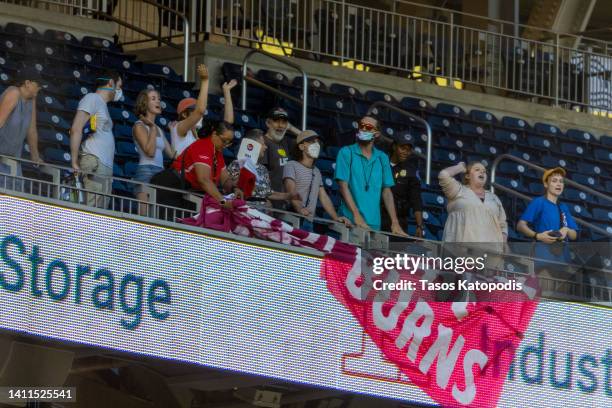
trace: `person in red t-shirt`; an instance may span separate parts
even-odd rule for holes
[[[233,190],[237,198],[242,198],[243,194],[241,190],[234,186],[231,178],[227,172],[223,156],[223,149],[231,145],[233,140],[233,126],[226,122],[220,122],[211,129],[210,136],[202,138],[193,143],[173,162],[172,166],[180,175],[183,165],[184,169],[185,179],[192,189],[202,191],[218,201],[223,207],[232,208],[232,200],[225,200],[223,194],[218,190],[218,185],[223,186],[225,191]]]

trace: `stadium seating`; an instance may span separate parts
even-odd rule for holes
[[[324,183],[334,202],[338,203],[337,185],[333,180],[334,160],[340,147],[353,142],[358,118],[376,101],[384,101],[409,111],[428,121],[433,129],[433,173],[460,160],[480,160],[490,165],[497,156],[506,152],[546,167],[561,165],[568,169],[570,178],[600,191],[612,191],[612,136],[603,136],[599,140],[588,132],[578,129],[563,131],[553,124],[536,122],[532,127],[525,119],[508,116],[499,118],[489,112],[481,110],[466,111],[461,107],[446,103],[433,104],[428,101],[406,95],[400,100],[377,89],[359,90],[347,85],[335,83],[327,84],[317,78],[309,78],[309,127],[318,129],[326,146],[318,165],[324,175]],[[165,129],[169,122],[176,119],[176,107],[181,98],[197,95],[192,83],[183,83],[180,76],[172,68],[162,65],[141,63],[132,56],[123,53],[120,47],[105,39],[86,37],[81,41],[69,33],[50,29],[43,33],[22,24],[7,23],[0,44],[0,92],[23,64],[33,65],[50,78],[59,78],[61,85],[56,84],[41,95],[38,116],[41,150],[49,162],[65,165],[70,163],[68,130],[79,99],[92,88],[96,73],[103,67],[113,67],[125,76],[124,97],[121,102],[110,105],[109,110],[115,124],[117,162],[114,168],[115,177],[132,177],[138,157],[133,144],[131,128],[136,118],[133,112],[134,101],[139,91],[148,87],[159,89],[164,101],[164,111],[157,123]],[[236,110],[236,135],[241,136],[248,129],[265,126],[264,113],[276,103],[282,103],[290,112],[294,123],[299,122],[299,107],[249,84],[247,112]],[[498,183],[528,195],[542,194],[537,173],[515,162],[505,161],[498,168]],[[571,203],[575,214],[611,229],[610,204],[584,193],[567,188],[564,199]],[[445,215],[445,201],[434,177],[432,185],[424,187],[423,199],[427,215],[427,235],[440,239]],[[424,128],[400,114],[378,107],[385,135],[407,130],[412,132],[416,146],[423,152],[427,143]],[[302,91],[301,77],[289,78],[284,74],[270,70],[261,70],[253,74],[262,82],[298,97]],[[224,101],[220,95],[210,95],[206,117],[215,120],[221,119]],[[220,73],[226,81],[240,77],[241,68],[238,64],[224,63]],[[521,205],[506,208],[511,225],[516,222]],[[117,194],[124,195],[130,193],[125,184],[115,183]],[[238,147],[236,142],[232,148],[224,152],[228,161],[234,157]],[[586,232],[581,238],[599,238]],[[512,230],[511,239],[522,239]],[[237,102],[239,91],[235,91],[233,96]],[[498,192],[505,201],[504,192]],[[23,55],[25,49],[33,51]],[[526,55],[519,58],[534,58]]]

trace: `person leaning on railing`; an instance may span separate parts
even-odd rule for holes
[[[85,95],[80,101],[70,131],[70,143],[72,166],[75,173],[82,171],[89,174],[83,181],[85,189],[99,194],[87,193],[87,205],[105,208],[109,200],[100,194],[107,195],[111,193],[115,144],[113,133],[113,122],[110,116],[107,105],[111,102],[119,102],[122,98],[123,79],[116,71],[108,71],[96,78],[96,92]],[[85,126],[91,131],[88,138],[81,144]]]
[[[360,120],[356,143],[342,148],[339,152],[337,158],[334,177],[338,182],[343,199],[339,211],[340,215],[347,218],[357,226],[366,229],[381,230],[381,197],[391,219],[391,232],[403,236],[407,236],[406,232],[402,230],[397,218],[392,192],[390,188],[394,185],[389,159],[385,153],[374,147],[374,142],[380,135],[378,122],[374,117],[366,116]]]
[[[235,186],[226,168],[223,155],[223,149],[230,146],[233,142],[234,130],[232,125],[223,121],[213,125],[211,129],[207,132],[208,136],[202,137],[192,144],[180,155],[173,161],[172,168],[179,175],[184,173],[186,185],[196,191],[200,191],[218,201],[221,206],[228,208],[233,208],[232,199],[226,199],[217,186],[223,186],[223,191],[232,191],[236,198],[243,198],[243,192]],[[181,188],[181,186],[174,186],[174,188]]]
[[[564,179],[567,173],[563,168],[559,167],[544,171],[542,182],[545,188],[545,195],[532,199],[517,224],[517,230],[527,237],[536,241],[534,257],[540,259],[552,260],[565,263],[570,262],[569,248],[564,244],[571,240],[576,240],[578,236],[578,227],[571,213],[565,204],[558,202],[564,189]],[[552,267],[552,269],[559,271],[559,267]],[[551,270],[552,263],[546,269]],[[547,266],[541,263],[540,267]],[[565,278],[569,277],[560,275]]]
[[[163,154],[174,159],[176,155],[176,151],[171,147],[161,128],[155,124],[156,116],[162,113],[160,93],[154,89],[147,89],[140,92],[137,97],[134,112],[139,119],[134,125],[132,129],[132,134],[139,157],[139,162],[133,180],[142,183],[149,183],[152,177],[163,170]],[[143,191],[143,186],[139,184],[134,187],[134,192],[137,199],[141,202],[149,202],[149,195]],[[139,207],[139,215],[147,215],[147,205],[141,203]]]
[[[293,155],[295,160],[289,161],[284,167],[284,185],[287,192],[298,196],[291,201],[293,211],[309,219],[303,221],[300,228],[306,231],[313,232],[312,220],[315,215],[317,204],[319,200],[327,214],[334,220],[352,226],[352,224],[348,218],[338,216],[331,200],[323,187],[321,171],[315,166],[315,160],[319,157],[321,146],[318,134],[311,130],[305,130],[296,137],[296,144]]]
[[[27,67],[20,71],[14,86],[9,86],[0,96],[0,155],[12,156],[17,158],[21,157],[25,139],[30,147],[31,161],[42,163],[38,148],[38,137],[36,117],[36,98],[41,88],[46,88],[47,86],[36,69]],[[18,166],[17,176],[21,176],[21,170]]]

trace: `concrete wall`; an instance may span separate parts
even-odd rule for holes
[[[4,3],[0,7],[0,24],[4,25],[8,22],[13,22],[30,25],[38,30],[42,33],[48,29],[54,29],[68,32],[80,39],[84,36],[94,36],[111,40],[117,29],[117,25],[112,22],[101,21],[83,17],[70,15],[57,11],[22,6]],[[58,8],[62,6],[54,6]]]

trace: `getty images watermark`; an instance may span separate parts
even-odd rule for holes
[[[393,270],[413,275],[419,271],[454,271],[458,276],[468,272],[473,275],[483,273],[487,268],[486,264],[487,254],[480,257],[430,257],[423,254],[419,256],[404,254],[397,254],[393,257],[373,257],[372,272],[377,275],[381,275],[386,271]],[[372,283],[375,290],[415,290],[419,289],[425,291],[486,291],[490,292],[497,291],[523,291],[523,282],[515,280],[496,281],[459,279],[455,281],[435,282],[427,279],[390,281],[381,279],[373,279]]]

